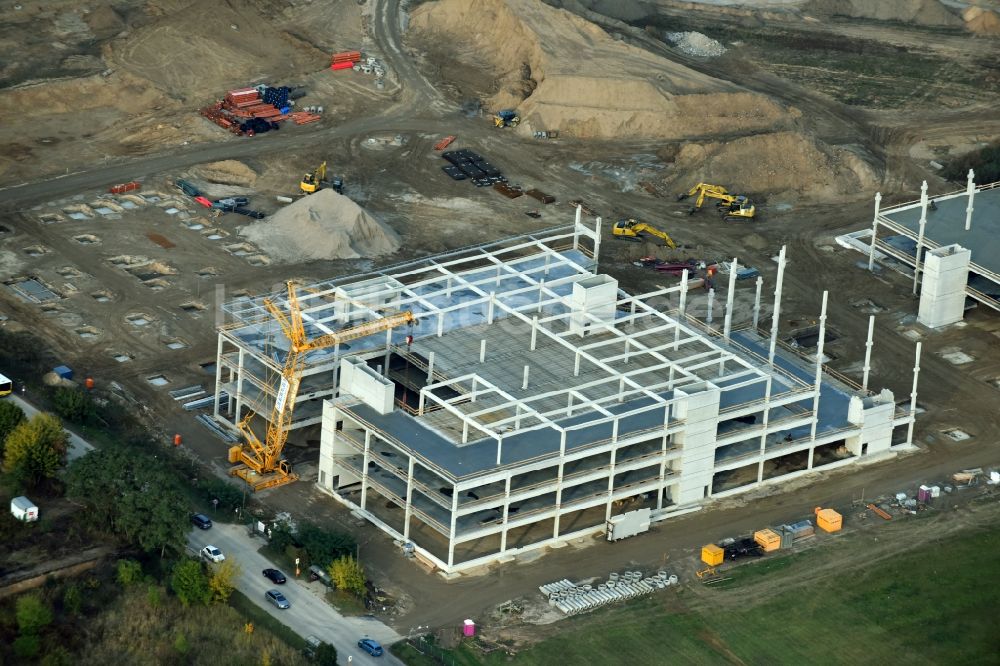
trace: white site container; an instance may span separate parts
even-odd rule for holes
[[[12,499],[10,507],[12,515],[18,520],[25,522],[33,522],[38,520],[39,516],[39,508],[31,502],[27,497],[20,496]]]

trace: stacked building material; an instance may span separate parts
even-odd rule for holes
[[[289,116],[295,124],[300,125],[307,124],[321,120],[321,116],[310,112],[301,111],[291,113]]]
[[[131,181],[131,182],[115,185],[110,188],[109,192],[113,194],[121,194],[141,189],[141,184],[136,181]]]
[[[360,51],[346,51],[344,52],[336,53],[332,55],[331,70],[338,70],[353,69],[354,65],[361,60],[361,55]]]
[[[264,102],[273,106],[277,109],[282,109],[288,107],[290,88],[285,85],[280,87],[268,87],[264,89],[263,98]]]
[[[241,88],[228,91],[225,100],[227,108],[239,108],[256,103],[260,100],[260,93],[254,88]]]

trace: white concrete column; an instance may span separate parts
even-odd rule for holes
[[[862,388],[866,392],[868,389],[868,385],[869,375],[871,367],[870,363],[873,344],[873,338],[875,319],[875,315],[870,315],[866,346],[866,351],[863,369]]]
[[[449,538],[448,565],[449,568],[454,565],[454,557],[456,530],[457,514],[459,490],[456,483],[453,487],[452,506],[450,523]]]
[[[780,307],[784,273],[786,261],[786,246],[782,246],[779,254],[776,284],[774,294],[774,302],[768,361],[771,366],[774,366],[774,361],[780,317]]]
[[[727,297],[726,308],[724,323],[724,338],[727,343],[730,340],[736,283],[737,272],[739,267],[737,258],[734,257],[731,266]]]
[[[503,435],[497,436],[497,450],[496,465],[498,466],[501,464]]]
[[[244,364],[245,352],[243,348],[239,346],[237,361],[237,371],[235,405],[235,411],[233,417],[233,423],[238,424],[242,419],[243,395],[243,384],[245,369]]]
[[[610,454],[610,463],[608,477],[606,509],[606,514],[605,521],[610,520],[613,506],[614,481],[617,453],[618,449],[617,438],[615,435]],[[616,433],[618,420],[614,419]]]
[[[437,336],[442,338],[444,330],[444,312],[439,312],[438,317]]]
[[[964,315],[971,251],[955,244],[929,250],[925,252],[917,321],[931,328],[945,326],[962,320]]]
[[[538,294],[538,299],[537,303],[536,312],[540,313],[542,309],[542,303],[544,295],[545,283],[545,279],[541,278],[539,281]]]
[[[434,370],[435,352],[431,350],[428,354],[428,366],[426,383],[433,383],[433,372]]]
[[[522,390],[528,389],[530,365],[524,365],[522,385]]]
[[[682,273],[680,294],[678,312],[681,319],[686,313],[686,305],[689,277],[689,273],[688,269],[684,269]]]
[[[922,347],[922,343],[917,341],[915,351],[915,361],[913,371],[913,380],[911,393],[910,414],[911,420],[908,426],[906,444],[912,444],[915,424],[917,403],[917,396],[918,380],[920,369],[920,360]]]
[[[827,314],[828,295],[828,291],[823,292],[821,311],[819,322],[819,337],[817,345],[814,381],[813,413],[810,434],[811,441],[815,442],[818,423],[818,416],[820,397],[820,392],[822,379],[823,357],[825,342],[825,330]],[[812,468],[813,450],[812,446],[809,451],[809,459],[808,468]]]
[[[706,323],[711,329],[713,321],[713,316],[715,292],[714,288],[710,288],[708,293],[707,304],[707,310]]]
[[[595,263],[599,261],[599,254],[602,232],[602,218],[597,216],[595,228],[596,236],[594,242],[594,249],[593,251]]]
[[[495,298],[496,295],[495,292],[490,292],[489,297],[488,304],[487,321],[488,324],[492,324],[494,320]]]
[[[481,338],[480,351],[480,355],[479,357],[480,363],[484,363],[486,354],[486,340]]]
[[[976,190],[974,180],[975,176],[974,171],[970,169],[967,176],[967,187],[968,203],[966,211],[965,231],[970,230],[974,208],[973,207],[973,201]]]
[[[364,443],[363,467],[361,477],[362,486],[361,491],[360,508],[366,511],[366,507],[368,484],[368,475],[369,463],[371,459],[371,455],[370,451],[372,434],[371,430],[366,429]]]
[[[509,510],[512,474],[508,473],[505,480],[504,503],[504,514],[502,524],[500,554],[503,554],[506,550],[507,535],[508,531]]]
[[[912,293],[917,294],[921,264],[922,266],[921,256],[927,219],[928,199],[927,193],[928,185],[924,180],[921,187],[921,193],[920,202],[921,212],[919,220],[919,229],[916,247],[913,288]]]
[[[880,210],[880,204],[882,197],[881,193],[877,192],[875,196],[875,210],[873,219],[871,240],[869,252],[869,258],[868,271],[874,271],[875,251]]]
[[[758,328],[760,309],[761,297],[763,281],[762,277],[758,276],[756,283],[756,287],[755,302],[753,310],[753,317],[752,326],[756,334]]]
[[[215,380],[215,389],[213,405],[213,417],[218,421],[220,414],[220,395],[221,391],[223,359],[223,336],[217,335],[217,350]]]
[[[532,318],[531,328],[530,349],[533,352],[536,348],[537,339],[538,321],[538,316],[534,315]]]
[[[575,354],[574,367],[574,377],[579,376],[580,371],[581,355],[580,351],[578,349]]]
[[[409,541],[410,525],[410,521],[412,513],[412,496],[414,476],[414,457],[409,455],[409,462],[407,484],[405,512],[404,525],[404,540]]]

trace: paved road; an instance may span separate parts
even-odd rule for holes
[[[390,664],[402,666],[401,662],[387,652],[383,657],[373,658],[357,647],[357,641],[364,636],[372,637],[386,647],[402,638],[395,631],[376,619],[342,616],[319,596],[323,589],[322,585],[293,579],[289,575],[289,582],[278,587],[262,576],[262,570],[274,565],[256,551],[263,543],[249,537],[244,527],[235,525],[216,524],[209,530],[192,529],[188,539],[189,546],[197,552],[209,544],[219,547],[226,556],[239,564],[242,572],[237,582],[237,588],[269,613],[302,637],[314,635],[331,644],[337,649],[339,664],[347,664],[348,655],[354,664]],[[289,609],[279,610],[265,600],[264,593],[271,588],[279,588],[291,604]]]
[[[86,454],[95,447],[70,430],[66,429],[69,438],[68,443],[67,460],[71,461]],[[19,396],[12,394],[9,398],[22,409],[29,419],[41,411],[34,406]]]

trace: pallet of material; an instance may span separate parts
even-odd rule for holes
[[[110,188],[109,192],[113,194],[121,194],[141,189],[141,184],[136,181],[131,181],[131,182],[115,185]]]
[[[493,183],[493,189],[505,196],[511,199],[517,198],[523,195],[524,193],[522,189],[516,186],[512,186],[504,182]]]
[[[548,204],[556,202],[556,198],[535,188],[525,191],[525,194],[539,201],[544,204]]]

